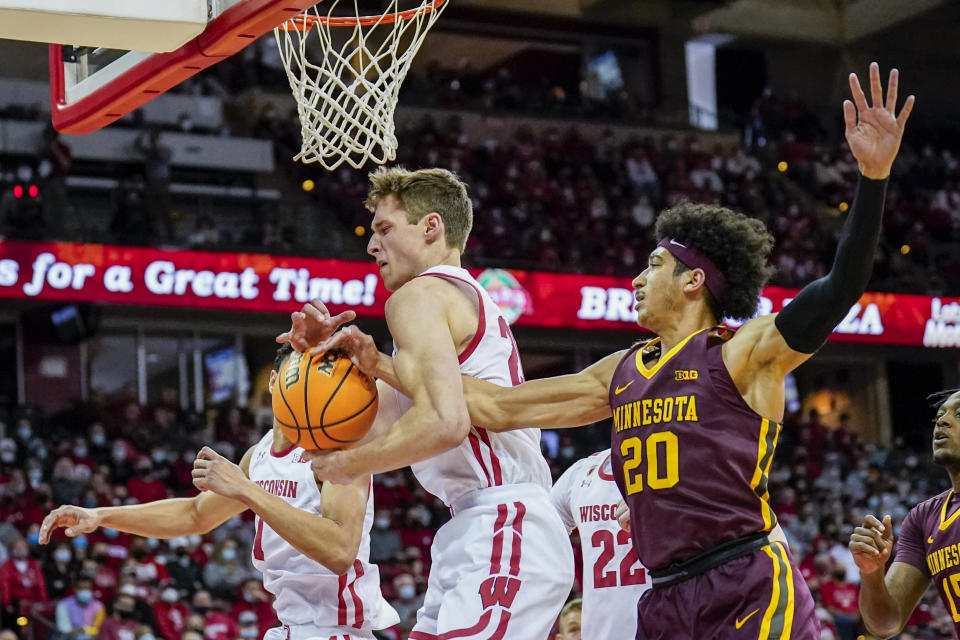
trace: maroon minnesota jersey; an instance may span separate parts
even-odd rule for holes
[[[915,506],[903,520],[896,542],[894,561],[908,564],[916,568],[933,581],[947,610],[951,613],[956,632],[960,635],[960,498],[951,489]]]
[[[656,360],[660,345],[659,337],[629,350],[619,363],[610,384],[609,399],[613,415],[612,446],[614,477],[631,512],[631,527],[634,532],[657,531],[657,535],[633,535],[633,543],[639,559],[648,568],[656,569],[687,560],[726,541],[772,529],[777,520],[768,503],[767,478],[781,426],[757,414],[744,402],[722,360],[722,347],[734,331],[720,327],[694,333]]]

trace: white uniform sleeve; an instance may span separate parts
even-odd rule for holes
[[[574,517],[574,511],[572,503],[572,494],[574,486],[580,481],[584,466],[584,460],[580,460],[565,471],[552,487],[550,494],[550,500],[560,517],[569,532],[577,527],[577,523]]]

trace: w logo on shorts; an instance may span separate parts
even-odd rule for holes
[[[482,582],[479,589],[483,608],[487,609],[492,606],[497,605],[509,609],[512,605],[515,598],[521,586],[521,580],[517,578],[508,576],[491,576]]]

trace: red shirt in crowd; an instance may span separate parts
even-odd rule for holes
[[[185,626],[186,619],[190,614],[190,609],[182,602],[168,603],[161,601],[157,601],[153,606],[153,610],[157,623],[158,630],[160,635],[167,640],[180,640]]]
[[[820,593],[823,604],[828,610],[834,610],[839,611],[845,614],[855,616],[858,611],[858,601],[859,589],[857,585],[844,581],[838,581],[831,579],[820,585]]]
[[[115,617],[111,616],[106,618],[100,628],[97,636],[97,640],[134,640],[136,636],[136,628],[139,623],[133,620],[121,620]]]
[[[133,477],[127,483],[127,489],[129,496],[137,499],[140,504],[144,504],[168,498],[168,492],[166,487],[163,482],[155,479],[148,480],[138,477]]]
[[[11,557],[0,566],[0,599],[5,607],[10,607],[14,599],[45,602],[48,600],[48,596],[44,576],[40,563],[33,559],[17,560]]]
[[[258,625],[261,638],[269,628],[280,625],[273,607],[270,602],[264,601],[259,601],[251,603],[242,600],[235,603],[231,610],[230,616],[235,620],[239,619],[240,614],[246,611],[253,611],[257,616]]]
[[[205,636],[206,640],[235,640],[239,634],[239,628],[236,620],[229,615],[219,611],[209,611],[205,617]]]

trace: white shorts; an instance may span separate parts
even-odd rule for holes
[[[476,490],[454,501],[452,508],[455,516],[438,531],[431,549],[432,563],[424,605],[418,612],[416,624],[409,640],[442,640],[448,638],[484,640],[538,640],[546,638],[570,592],[574,579],[574,560],[569,537],[545,490],[534,483]]]
[[[342,629],[334,628],[324,628],[307,625],[284,625],[266,630],[262,640],[375,640],[374,636],[367,632],[358,632],[354,631],[344,634]]]

